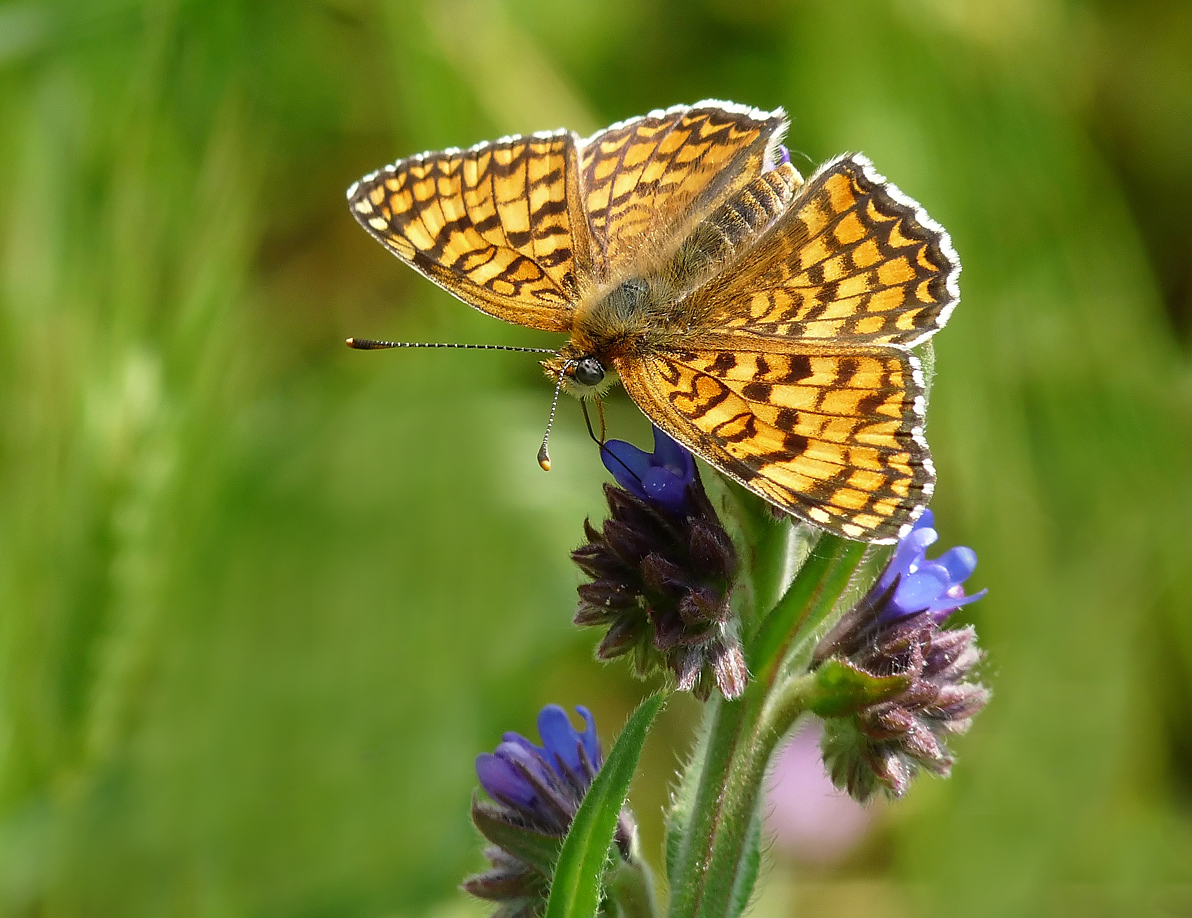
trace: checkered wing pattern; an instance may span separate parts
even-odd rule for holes
[[[705,303],[720,327],[747,335],[858,345],[892,345],[910,347],[926,339],[942,326],[958,301],[959,262],[946,232],[916,204],[878,174],[865,157],[853,154],[827,164],[805,184],[785,212],[717,285],[709,286]]]
[[[730,347],[683,351],[616,363],[624,388],[654,422],[714,466],[778,506],[841,536],[875,542],[893,542],[933,491],[934,473],[922,432],[924,404],[922,378],[916,358],[899,350],[820,348],[770,342],[753,349],[734,339]]]
[[[702,102],[692,106],[680,106],[613,125],[583,141],[580,157],[585,205],[598,257],[597,276],[604,280],[618,280],[641,268],[643,260],[667,256],[701,217],[723,199],[759,175],[768,153],[772,153],[788,123],[783,111],[766,112],[725,103]]]
[[[570,332],[573,307],[583,276],[591,272],[590,242],[580,197],[576,137],[570,132],[507,138],[463,151],[452,150],[409,157],[366,177],[348,189],[349,205],[358,222],[400,259],[465,302],[489,314],[517,324],[551,331]]]
[[[959,264],[947,235],[921,208],[878,175],[866,158],[854,154],[830,162],[798,189],[781,215],[739,248],[740,255],[692,295],[688,311],[701,319],[703,338],[692,334],[693,350],[675,349],[624,361],[617,367],[628,391],[655,422],[725,472],[770,501],[840,536],[887,543],[903,534],[931,496],[935,476],[924,435],[924,386],[918,362],[908,351],[942,326],[958,299]]]

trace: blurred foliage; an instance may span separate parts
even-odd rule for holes
[[[945,541],[975,546],[990,597],[973,608],[996,692],[949,782],[922,782],[851,862],[813,876],[775,864],[757,914],[1172,915],[1192,913],[1192,220],[1192,7],[1180,0],[893,0],[889,2],[476,0],[259,3],[248,0],[50,0],[0,5],[0,915],[407,915],[468,909],[453,886],[480,858],[467,818],[472,758],[549,701],[589,703],[609,739],[644,689],[589,658],[591,638],[570,628],[576,578],[568,559],[585,513],[599,514],[601,470],[573,404],[564,404],[549,477],[533,461],[551,393],[530,357],[346,351],[346,334],[542,345],[548,338],[479,317],[397,264],[350,219],[342,192],[358,176],[407,153],[566,124],[582,132],[660,106],[711,96],[790,111],[800,166],[859,148],[949,228],[965,263],[964,302],[940,338],[930,434],[941,476],[935,507]],[[695,712],[674,704],[651,739],[634,793],[648,851],[659,851],[658,807]],[[609,415],[618,436],[643,436],[645,425],[621,395]]]

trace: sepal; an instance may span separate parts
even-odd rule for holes
[[[518,824],[508,817],[507,810],[484,801],[474,791],[471,812],[472,821],[483,836],[495,846],[539,872],[546,878],[552,875],[561,845],[560,838]]]
[[[874,675],[847,660],[832,658],[821,664],[813,674],[813,686],[807,697],[807,708],[823,718],[846,716],[899,695],[911,687],[913,679],[909,674],[898,674],[885,676]]]

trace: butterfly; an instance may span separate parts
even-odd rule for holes
[[[780,144],[788,122],[782,109],[768,112],[724,102],[705,101],[619,122],[584,139],[567,130],[503,138],[471,147],[416,154],[368,175],[348,189],[349,208],[360,223],[398,258],[461,300],[485,313],[527,327],[566,334],[569,340],[544,364],[550,377],[581,397],[598,394],[615,376],[649,420],[709,464],[785,511],[839,536],[882,544],[905,535],[930,498],[936,478],[924,434],[925,389],[921,363],[909,350],[943,326],[958,300],[959,261],[945,230],[858,154],[839,155],[803,180]]]

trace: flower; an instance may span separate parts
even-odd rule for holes
[[[938,539],[931,513],[927,511],[898,545],[886,567],[862,600],[840,620],[815,649],[815,666],[835,659],[862,677],[881,681],[880,695],[839,716],[827,717],[821,746],[832,781],[863,802],[881,787],[892,797],[902,796],[921,767],[941,776],[949,775],[953,760],[946,746],[947,737],[964,733],[991,696],[989,690],[971,677],[982,656],[973,626],[950,630],[942,626],[955,610],[984,596],[986,591],[966,596],[962,585],[977,565],[973,550],[956,546],[934,560],[926,559],[926,549]]]
[[[600,452],[603,463],[622,488],[642,500],[662,507],[670,513],[688,515],[691,510],[688,492],[696,477],[696,467],[692,454],[656,426],[654,432],[655,451],[647,453],[624,441],[608,440]]]
[[[508,732],[493,753],[481,753],[476,760],[477,777],[491,802],[473,796],[472,821],[492,845],[484,851],[492,866],[487,872],[466,878],[462,888],[480,898],[501,903],[495,915],[501,918],[524,918],[541,914],[546,901],[555,858],[582,801],[604,760],[591,713],[580,705],[575,709],[586,725],[582,732],[574,729],[568,713],[559,705],[548,705],[540,711],[537,722],[541,747],[517,733]],[[627,808],[622,810],[615,836],[616,846],[626,861],[634,848],[636,829]]]
[[[926,549],[937,541],[938,535],[933,526],[933,513],[928,509],[916,522],[912,529],[899,543],[889,563],[870,591],[870,601],[882,605],[880,614],[888,620],[903,618],[926,611],[938,622],[945,620],[953,611],[984,596],[988,590],[969,596],[965,595],[962,584],[974,571],[977,561],[976,553],[968,547],[959,546],[951,548],[934,561],[926,561]],[[893,587],[892,595],[881,599]]]
[[[596,653],[601,660],[632,653],[636,672],[643,678],[664,667],[672,673],[679,688],[706,700],[715,685],[727,699],[741,694],[747,681],[744,657],[729,599],[737,571],[737,554],[701,484],[693,457],[663,431],[654,428],[655,450],[650,454],[626,442],[611,440],[602,446],[602,459],[621,487],[604,486],[610,514],[599,531],[585,520],[586,543],[571,556],[592,581],[581,585],[575,624],[609,628]]]

